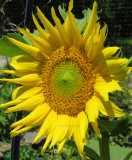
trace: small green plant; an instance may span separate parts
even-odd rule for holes
[[[10,124],[14,122],[15,118],[15,114],[13,113],[6,114],[4,113],[5,109],[6,108],[1,108],[0,111],[0,141],[2,141],[6,142],[10,141],[10,134],[11,128],[8,126],[12,125]],[[0,104],[4,103],[10,100],[11,98],[9,94],[9,91],[11,87],[11,84],[7,83],[4,83],[0,85],[3,85],[0,92]]]

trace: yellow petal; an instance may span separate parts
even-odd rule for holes
[[[72,12],[71,11],[73,7],[73,0],[70,0],[68,8],[68,12]]]
[[[98,73],[99,71],[101,74],[108,73],[109,70],[113,70],[117,68],[118,67],[122,66],[128,63],[129,61],[129,59],[125,58],[120,58],[114,57],[110,58],[107,60],[106,61],[104,56],[101,61],[96,65],[96,69]]]
[[[74,46],[74,38],[71,33],[71,27],[70,20],[69,16],[67,16],[64,23],[64,29],[70,40],[72,46],[73,44]]]
[[[15,132],[13,132],[11,133],[11,137],[17,136],[19,134],[27,131],[32,129],[34,127],[32,126],[26,126],[21,129]]]
[[[48,32],[47,34],[44,30],[39,24],[36,18],[32,12],[32,17],[36,27],[40,35],[40,37],[41,37],[47,41],[49,38]]]
[[[83,39],[84,47],[88,38],[92,33],[97,20],[97,8],[98,6],[96,0],[93,5],[92,14],[87,26],[85,31],[83,35]]]
[[[79,123],[75,122],[76,128],[75,126],[74,133],[74,139],[77,147],[79,151],[79,153],[83,158],[84,154],[84,150],[83,152],[84,148],[85,143],[86,145],[86,139],[84,140],[83,138],[82,140],[81,134],[79,128],[78,126],[77,128],[77,124]]]
[[[90,98],[86,104],[85,112],[87,113],[89,122],[93,122],[97,121],[98,115],[99,113],[97,105],[95,100],[95,96],[94,95],[91,99]]]
[[[109,97],[108,92],[104,86],[102,86],[96,85],[95,88],[95,93],[98,93],[103,99],[108,101],[109,99]]]
[[[100,131],[99,127],[98,129],[98,124],[96,120],[95,122],[91,122],[91,124],[94,130],[99,138],[102,138]]]
[[[74,132],[75,127],[78,127],[76,126],[75,126],[74,119],[76,118],[72,117],[68,117],[70,118],[70,123],[67,135],[65,137],[60,143],[58,149],[57,154],[59,154],[59,153],[62,149],[65,143],[70,139]]]
[[[16,99],[16,100],[11,101],[0,105],[0,108],[6,107],[14,105],[16,105],[22,102],[23,100]]]
[[[5,113],[18,111],[25,110],[32,110],[36,107],[38,107],[36,106],[42,104],[44,100],[43,93],[40,93],[40,94],[33,96],[19,104],[13,107],[9,108],[5,111]]]
[[[116,90],[123,91],[120,86],[116,81],[109,79],[112,81],[109,82],[105,81],[105,78],[104,80],[105,76],[104,78],[100,76],[99,75],[96,79],[96,82],[94,86],[95,92],[96,93],[97,93],[105,100],[109,100],[109,96],[108,93],[111,92],[115,91]]]
[[[85,46],[85,50],[87,54],[88,58],[90,61],[90,62],[94,60],[96,57],[97,56],[99,56],[98,44],[100,39],[100,23],[97,23],[94,28],[94,30],[90,37],[89,36]]]
[[[43,112],[43,114],[39,114],[41,115],[33,121],[32,121],[31,125],[34,127],[35,126],[41,126],[43,123],[47,114],[49,114],[47,112]],[[30,124],[29,123],[29,125],[30,125]]]
[[[44,116],[42,117],[45,117],[49,111],[50,109],[50,108],[47,103],[43,103],[45,104],[42,104],[38,106],[28,115],[24,118],[18,121],[13,123],[11,126],[11,127],[15,127],[19,125],[30,125],[31,124],[42,115]]]
[[[21,77],[22,78],[8,79],[0,79],[0,81],[5,81],[19,84],[27,86],[36,86],[40,84],[41,82],[41,78],[39,74],[30,74],[26,75]]]
[[[47,55],[49,55],[53,52],[52,48],[48,42],[40,37],[34,35],[29,32],[28,31],[21,28],[18,28],[19,31],[26,36],[33,42],[34,46],[39,48],[40,49],[42,53],[45,58],[45,59],[49,59],[49,56]]]
[[[32,143],[34,143],[40,138],[43,136],[45,136],[49,134],[50,134],[50,133],[54,128],[56,123],[57,117],[57,115],[55,111],[51,110],[48,114],[45,120],[44,121],[44,122],[39,131],[39,132]]]
[[[21,77],[24,76],[26,74],[25,72],[24,73],[19,71],[14,71],[14,70],[1,70],[1,72],[3,72],[3,73],[11,74],[17,76],[17,77]],[[30,72],[29,72],[30,73]],[[28,74],[28,73],[27,74]]]
[[[42,88],[40,87],[30,87],[32,88],[28,87],[24,87],[23,86],[19,87],[13,91],[12,95],[12,99],[17,99],[21,100],[26,99],[35,95],[41,92]]]
[[[129,59],[125,58],[119,58],[115,57],[113,58],[112,58],[106,61],[107,65],[107,67],[111,68],[115,68],[121,66],[122,66],[129,62]],[[106,68],[103,70],[107,70],[109,68]]]
[[[42,29],[38,22],[36,18],[32,12],[32,17],[37,29],[39,33],[41,38],[48,42],[51,46],[54,51],[55,49],[56,51],[57,47],[54,43],[51,36],[47,33],[45,32],[43,28]]]
[[[33,58],[24,56],[22,55],[18,55],[20,56],[16,56],[12,58],[10,65],[15,69],[19,71],[27,73],[36,72],[41,72],[42,70],[43,63],[41,63],[37,61]]]
[[[74,43],[74,46],[79,49],[80,49],[80,48],[82,44],[82,37],[78,29],[77,25],[75,21],[74,15],[70,12],[68,12],[68,16],[70,21],[70,27],[72,28],[70,28]]]
[[[103,54],[102,53],[101,51],[99,54],[97,54],[96,58],[92,61],[93,65],[94,66],[97,73],[100,73],[102,69],[106,68],[107,67],[106,60]]]
[[[101,73],[100,71],[100,74],[106,77],[108,76],[112,76],[110,77],[116,81],[121,81],[122,80],[131,72],[132,68],[130,67],[126,67],[128,68],[123,68],[111,69],[107,69],[107,73],[106,71]]]
[[[43,62],[45,59],[43,56],[43,55],[40,50],[41,49],[35,48],[37,47],[30,46],[21,42],[18,41],[12,38],[7,37],[9,41],[10,41],[17,46],[23,50],[28,53],[32,56],[39,61]]]
[[[105,47],[102,51],[103,54],[105,58],[108,58],[116,53],[120,48],[115,46],[111,47]]]
[[[23,127],[23,125],[19,125],[11,131],[10,134],[17,131],[21,128]]]
[[[70,119],[68,115],[58,115],[58,120],[57,118],[56,126],[54,130],[53,138],[51,143],[50,148],[57,143],[62,141],[67,134],[69,127],[69,125]]]
[[[82,139],[85,139],[87,128],[88,130],[88,119],[84,111],[83,111],[79,113],[77,117],[79,125],[80,131],[81,137],[82,135]]]
[[[52,138],[53,134],[53,132],[52,132],[47,136],[46,141],[41,151],[42,156],[43,155],[46,149]]]
[[[64,29],[70,40],[72,46],[74,43],[74,38],[71,33],[71,29],[70,24],[71,26],[70,21],[70,20],[69,16],[67,16],[64,23]],[[70,0],[68,8],[68,12],[72,12],[71,11],[73,7],[73,0]]]
[[[57,46],[60,48],[62,45],[62,44],[59,34],[57,30],[50,22],[43,14],[37,6],[37,14],[39,18],[48,31],[50,35],[51,36],[53,41],[56,45]]]
[[[118,117],[122,117],[126,115],[126,113],[121,110],[118,106],[111,101],[109,101],[109,103],[105,103],[104,101],[104,106],[106,104],[107,105],[108,104],[109,110],[108,108],[109,112],[109,116],[110,114],[110,110],[111,106],[113,108],[113,112],[111,112],[112,113],[114,112],[114,115],[113,116]],[[111,108],[111,110],[112,110],[112,109]],[[111,115],[112,116],[112,114]]]
[[[70,43],[71,45],[70,40],[68,37],[68,36],[65,31],[62,24],[61,23],[59,19],[56,15],[54,8],[52,7],[51,11],[52,17],[57,27],[59,33],[64,45],[67,46],[71,46]]]
[[[60,153],[63,147],[66,142],[67,137],[66,139],[66,137],[60,142],[57,152],[58,155]]]
[[[97,101],[99,105],[98,106],[99,111],[104,115],[106,116],[113,117],[122,117],[126,115],[126,113],[125,113],[116,105],[111,101],[105,101],[102,99],[99,100],[99,98]]]
[[[107,28],[107,24],[103,25],[105,26],[100,30],[100,37],[99,42],[97,48],[98,48],[98,52],[101,52],[104,47],[105,36]]]
[[[92,62],[95,67],[96,67],[97,71],[98,71],[103,68],[107,66],[105,60],[106,62],[106,60],[102,52],[102,50],[104,47],[105,33],[106,33],[107,25],[105,24],[104,26],[100,31],[99,39],[96,47],[97,48],[97,52],[95,57],[94,58]]]

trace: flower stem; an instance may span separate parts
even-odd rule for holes
[[[110,155],[109,142],[109,136],[105,134],[105,136],[103,133],[102,138],[103,139],[99,139],[99,144],[100,152],[100,156],[101,160],[110,160]]]

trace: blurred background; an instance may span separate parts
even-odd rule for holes
[[[132,58],[132,0],[97,0],[98,4],[98,14],[99,20],[101,24],[107,23],[108,27],[108,33],[106,41],[104,46],[117,46],[121,47],[121,51],[119,56],[123,57]],[[35,136],[37,132],[38,128],[36,128],[32,131],[21,135],[20,160],[29,160],[56,159],[63,159],[70,160],[70,159],[74,160],[83,159],[79,155],[76,148],[68,147],[70,146],[65,145],[60,155],[56,155],[57,147],[56,145],[52,150],[47,149],[46,153],[42,156],[40,155],[40,151],[45,140],[41,140],[36,144],[31,146],[32,141]],[[26,7],[26,0],[0,0],[0,38],[10,33],[18,32],[17,28],[18,26],[23,28],[24,24],[25,13]],[[10,125],[15,119],[15,114],[13,113],[5,114],[2,112],[6,109],[1,109],[0,112],[0,160],[9,160],[10,154],[10,145],[11,139],[9,134],[10,130]],[[129,77],[120,83],[125,92],[123,93],[115,92],[117,96],[111,98],[119,107],[123,109],[129,114],[132,110],[132,74],[130,74]],[[69,1],[67,0],[34,0],[33,5],[28,7],[33,7],[33,11],[36,16],[36,6],[38,6],[49,20],[54,24],[50,12],[51,7],[54,6],[58,16],[63,24],[63,20],[60,15],[58,9],[59,5],[67,10]],[[129,127],[124,133],[117,136],[111,138],[111,146],[116,148],[123,147],[127,150],[132,147],[132,124],[130,119]],[[76,18],[80,19],[83,18],[82,11],[89,8],[92,10],[93,0],[74,0],[74,5],[73,12]],[[0,82],[0,104],[11,100],[11,92],[18,86],[5,82]],[[9,63],[10,59],[0,56],[0,69],[10,69]],[[29,18],[27,23],[32,33],[36,29],[31,18]],[[94,137],[95,140],[92,144],[96,148],[96,138],[93,133],[89,132],[90,137]],[[10,79],[10,75],[0,73],[0,78],[6,77]],[[23,113],[23,118],[26,114],[28,113]],[[132,66],[132,63],[129,65]],[[129,118],[132,119],[132,117]]]

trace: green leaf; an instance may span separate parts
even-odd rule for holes
[[[16,46],[7,39],[6,36],[5,37],[2,37],[0,40],[0,55],[8,57],[12,57],[11,58],[15,56],[20,55],[30,56],[29,54],[22,50],[18,47]],[[17,33],[9,33],[7,36],[7,37],[13,38],[23,43],[27,44],[27,42],[23,39],[21,35]]]
[[[128,63],[126,65],[125,64],[123,68],[124,68],[128,67],[131,63],[132,61],[132,57],[131,57]]]
[[[29,38],[24,35],[23,34],[23,38],[27,43],[28,45],[33,46],[33,45]]]
[[[129,118],[127,117],[125,118],[120,119],[122,120],[110,120],[112,121],[104,120],[98,120],[99,127],[102,134],[109,134],[111,136],[116,136],[120,134],[121,133],[125,132],[127,130],[128,126]]]
[[[84,16],[84,18],[80,19],[75,18],[76,23],[81,34],[83,31],[84,31],[90,19],[92,12],[92,10],[88,8],[87,10],[83,10],[82,12]],[[65,21],[67,14],[67,13],[64,8],[61,8],[60,4],[58,8],[60,14],[64,21]]]
[[[67,13],[63,7],[62,9],[60,5],[59,4],[58,9],[60,14],[64,21],[65,21],[67,14]]]
[[[40,35],[38,31],[39,30],[34,30],[33,35],[40,37]]]
[[[125,160],[130,160],[131,157],[132,159],[132,151],[130,151],[126,156],[124,159]]]
[[[84,146],[84,151],[87,155],[89,157],[94,159],[95,160],[100,160],[100,156],[92,149],[86,146]],[[76,148],[76,145],[74,141],[70,140],[66,143],[66,144],[75,148]]]
[[[131,112],[128,116],[129,119],[132,120],[132,114]]]
[[[27,43],[23,38],[21,35],[22,34],[16,33],[9,33],[8,32],[7,37],[13,38],[23,43],[27,44]]]
[[[33,46],[33,45],[30,39],[24,35],[23,36],[24,41],[25,40],[28,45]],[[32,34],[36,36],[40,37],[38,30],[34,30],[34,32]]]
[[[81,19],[77,19],[75,18],[78,28],[81,34],[84,30],[85,30],[88,23],[90,19],[92,12],[92,10],[90,9],[86,9],[88,10],[83,10],[82,12],[84,16],[85,17]]]
[[[117,145],[114,146],[110,144],[110,159],[113,160],[131,160],[129,159],[124,159],[125,156],[130,153],[130,148],[121,147]],[[96,150],[96,151],[99,155],[99,144],[98,140],[96,140],[92,139],[91,141],[90,139],[88,144],[90,147],[91,148],[95,150]]]

